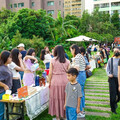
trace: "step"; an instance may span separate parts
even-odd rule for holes
[[[108,88],[108,86],[85,86],[85,88]]]
[[[98,81],[94,82],[95,81],[91,82],[93,81],[87,81],[86,84],[89,84],[87,83],[92,84],[108,84],[108,82],[103,82],[99,81],[98,83]]]
[[[85,98],[95,99],[102,100],[109,100],[109,97],[101,97],[89,96],[85,96]]]
[[[108,85],[102,84],[91,84],[93,83],[89,84],[91,83],[87,84],[89,83],[85,84],[85,86],[98,86],[109,87]]]
[[[111,111],[111,109],[106,107],[102,107],[90,106],[85,106],[85,108],[89,109],[93,109],[105,111]]]
[[[109,81],[105,79],[105,80],[98,81],[100,80],[96,79],[97,80],[94,79],[90,80],[87,80],[87,82],[91,81],[89,82],[106,82]]]
[[[85,96],[89,95],[87,96],[92,95],[102,95],[109,96],[109,94],[103,93],[86,93],[85,91]]]
[[[77,120],[86,120],[86,118],[77,118]]]
[[[105,117],[110,117],[110,114],[108,113],[94,112],[90,112],[86,111],[86,113],[85,111],[86,115],[98,116]]]
[[[93,101],[85,100],[85,103],[88,104],[92,104],[105,105],[109,105],[110,103],[109,102],[99,101]]]
[[[86,92],[90,91],[88,92],[93,91],[105,92],[109,92],[109,90],[105,90],[93,89],[85,89],[85,92],[88,91]]]

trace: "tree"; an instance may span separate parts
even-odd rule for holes
[[[111,24],[112,22],[114,26],[118,29],[120,29],[120,20],[118,11],[115,11],[111,18]]]
[[[93,32],[88,32],[85,34],[88,38],[89,37],[96,40],[101,41],[103,40],[103,38],[100,34]]]
[[[28,38],[32,39],[33,37],[33,35],[40,37],[43,37],[44,39],[45,40],[49,38],[50,39],[51,39],[51,35],[52,34],[48,33],[49,25],[49,23],[46,18],[46,11],[44,10],[40,10],[36,11],[31,9],[29,9],[25,8],[27,9],[22,9],[17,12],[13,18],[14,19],[9,20],[8,24],[7,25],[7,32],[9,35],[10,39],[12,39],[18,29],[19,31],[22,35],[23,38],[27,38],[28,40]]]
[[[84,11],[81,19],[81,26],[79,32],[83,33],[83,34],[89,31],[90,29],[90,21],[91,17],[89,13],[87,12],[89,11]]]
[[[109,42],[113,42],[114,40],[114,38],[112,34],[103,34],[102,33],[103,41],[107,43]]]
[[[41,48],[42,50],[45,45],[45,41],[44,43],[43,38],[39,38],[39,37],[33,35],[33,38],[31,39],[22,38],[22,37],[21,33],[17,30],[16,35],[13,36],[12,41],[12,46],[13,48],[17,46],[18,44],[23,43],[25,44],[26,48],[26,49],[33,48],[35,49],[37,55],[40,55]]]
[[[61,17],[61,13],[59,10],[58,15],[58,16],[55,21],[55,31],[56,43],[63,42],[64,42],[65,38],[70,37],[72,36],[69,34],[69,29],[71,29],[71,31],[77,31],[77,30],[74,25],[70,24],[76,20],[65,20],[65,19]]]
[[[0,25],[4,23],[6,24],[9,17],[13,17],[15,14],[16,13],[12,12],[11,11],[4,8],[3,7],[0,11]]]

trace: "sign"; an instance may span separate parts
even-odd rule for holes
[[[22,87],[18,89],[17,88],[18,94],[18,98],[24,98],[28,96],[28,88],[29,87],[26,86]]]
[[[116,43],[120,44],[120,37],[115,37],[114,42],[115,43]]]

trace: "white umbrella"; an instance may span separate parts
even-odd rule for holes
[[[81,35],[80,36],[69,39],[65,40],[68,41],[74,41],[78,42],[83,41],[98,41],[96,40],[91,38]]]

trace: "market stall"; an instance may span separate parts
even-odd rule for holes
[[[18,96],[11,98],[13,99],[7,100],[0,100],[0,102],[4,102],[6,107],[6,119],[8,120],[12,120],[10,116],[13,115],[18,116],[22,119],[20,120],[25,120],[24,117],[25,111],[24,107],[26,108],[27,114],[30,119],[31,120],[35,118],[46,109],[48,108],[49,94],[49,86],[47,83],[45,86],[39,87],[41,86],[34,87],[36,90],[37,91],[33,94],[25,98],[19,99]],[[13,104],[17,104],[17,108],[19,105],[19,112],[17,111],[13,111],[14,107],[13,109]]]

